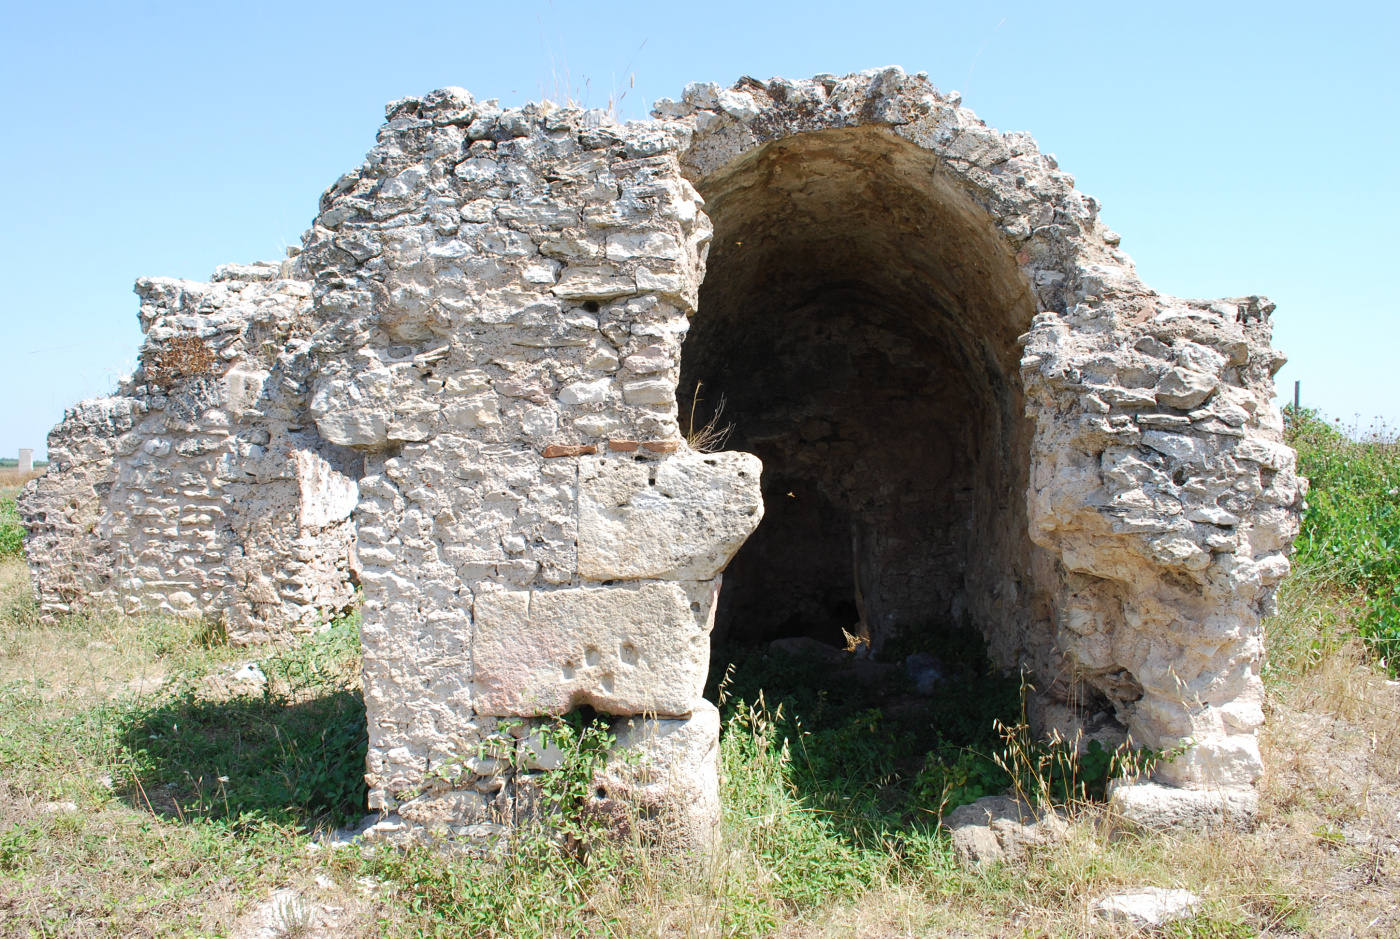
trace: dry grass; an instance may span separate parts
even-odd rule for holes
[[[92,936],[255,935],[268,919],[259,905],[275,890],[290,890],[316,906],[318,928],[305,935],[368,936],[374,909],[356,882],[358,861],[348,869],[326,853],[312,857],[296,831],[276,824],[215,824],[181,815],[167,791],[143,786],[120,736],[130,716],[157,704],[172,677],[222,672],[248,654],[212,643],[201,624],[159,619],[75,618],[55,624],[40,623],[29,595],[28,571],[22,561],[0,560],[0,937],[87,937]]]
[[[161,385],[169,385],[183,378],[199,377],[213,374],[218,357],[213,349],[205,340],[193,335],[176,335],[158,344],[151,356],[147,369],[151,381]]]
[[[14,498],[28,481],[45,474],[46,468],[37,469],[27,473],[21,473],[16,467],[0,467],[0,498]]]

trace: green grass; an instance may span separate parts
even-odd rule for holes
[[[1299,473],[1312,482],[1302,525],[1295,547],[1294,563],[1318,580],[1360,593],[1366,612],[1358,630],[1374,651],[1388,662],[1393,673],[1400,664],[1400,550],[1400,447],[1393,434],[1382,425],[1365,434],[1325,422],[1316,412],[1305,409],[1288,415],[1287,438],[1298,452]]]
[[[996,724],[1015,725],[1020,717],[1020,681],[1015,675],[1004,675],[988,661],[983,640],[970,627],[937,626],[910,632],[920,639],[891,642],[881,657],[897,664],[915,650],[938,655],[956,678],[938,684],[930,697],[918,697],[900,668],[874,682],[854,676],[848,662],[826,662],[814,656],[790,654],[769,646],[716,649],[716,661],[725,662],[722,693],[716,678],[708,691],[728,717],[762,702],[780,739],[788,742],[792,752],[792,784],[811,804],[846,827],[854,837],[881,840],[891,829],[935,825],[941,812],[1008,787],[1013,780],[991,758],[1003,745]]]
[[[892,661],[911,651],[934,651],[960,675],[944,692],[908,708],[897,675],[882,693],[828,663],[767,650],[732,650],[719,755],[724,813],[722,846],[708,858],[675,857],[631,841],[606,838],[581,806],[599,753],[598,728],[579,723],[560,729],[572,755],[551,796],[564,824],[518,830],[495,858],[448,856],[426,849],[308,853],[308,835],[364,812],[364,722],[356,620],[346,619],[290,648],[230,649],[201,624],[163,619],[80,618],[40,623],[19,562],[0,562],[0,929],[4,936],[192,936],[236,934],[238,918],[278,889],[330,882],[324,902],[357,911],[353,935],[447,937],[874,935],[1059,936],[1129,934],[1085,919],[1093,897],[1146,884],[1193,889],[1207,898],[1201,914],[1164,932],[1177,936],[1345,935],[1393,927],[1394,874],[1365,853],[1384,836],[1360,830],[1370,801],[1334,788],[1333,753],[1309,753],[1314,742],[1357,736],[1361,754],[1400,754],[1393,693],[1359,656],[1354,628],[1377,654],[1389,656],[1384,618],[1373,611],[1395,588],[1395,454],[1386,440],[1356,441],[1313,418],[1290,425],[1303,472],[1315,479],[1293,577],[1280,591],[1281,614],[1268,623],[1266,752],[1277,781],[1266,780],[1260,830],[1147,839],[1115,832],[1088,806],[1069,843],[1036,852],[1024,865],[969,872],[957,867],[932,821],[939,810],[1006,786],[1011,778],[996,760],[1019,731],[1019,681],[990,668],[975,634],[923,629],[923,648],[887,648]],[[262,689],[231,682],[231,671],[252,658],[269,677]],[[1356,886],[1356,870],[1375,871],[1376,887]]]
[[[157,703],[136,705],[118,715],[120,756],[130,764],[142,789],[164,788],[181,814],[212,819],[271,821],[287,825],[341,825],[357,821],[367,812],[364,770],[367,740],[363,699],[357,687],[358,615],[341,620],[301,645],[265,658],[259,663],[269,679],[262,690],[250,689],[211,700],[196,681],[186,679]]]

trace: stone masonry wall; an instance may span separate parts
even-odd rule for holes
[[[305,415],[304,391],[298,391],[299,345],[308,331],[310,284],[296,278],[298,264],[221,267],[210,284],[151,277],[137,282],[145,337],[138,370],[113,397],[77,405],[50,437],[58,457],[47,475],[32,482],[20,501],[31,531],[28,554],[41,607],[46,614],[105,609],[221,619],[235,642],[259,641],[310,625],[346,607],[354,594],[350,573],[353,533],[349,517],[357,498],[352,460],[320,441]]]
[[[1268,348],[1268,303],[1257,298],[1201,304],[1159,296],[1141,284],[1090,200],[1024,135],[998,135],[922,79],[887,69],[838,79],[690,87],[682,103],[660,102],[655,123],[612,124],[601,114],[534,104],[506,113],[457,89],[395,103],[367,163],[329,189],[306,247],[322,319],[314,410],[323,436],[370,454],[359,514],[367,600],[365,628],[374,804],[416,827],[455,833],[516,817],[529,782],[471,754],[501,735],[501,718],[526,718],[509,733],[527,736],[531,719],[587,704],[613,714],[696,715],[713,578],[758,517],[754,465],[737,454],[692,455],[676,438],[676,353],[694,307],[710,230],[697,193],[709,179],[784,137],[870,126],[933,154],[954,199],[969,203],[1015,266],[1034,307],[1017,376],[1031,420],[1027,537],[1050,556],[1016,572],[1025,594],[1047,598],[1017,610],[1015,585],[968,599],[1005,664],[1026,666],[1070,724],[1076,686],[1107,699],[1140,744],[1189,746],[1159,777],[1204,794],[1211,809],[1246,809],[1259,770],[1259,616],[1286,567],[1301,492],[1271,399],[1270,377],[1281,360]]]

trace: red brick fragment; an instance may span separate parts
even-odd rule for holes
[[[546,447],[542,453],[545,458],[572,457],[595,454],[599,451],[595,445],[585,445],[571,444],[567,445],[553,444]]]
[[[620,452],[633,452],[639,449],[641,445],[639,441],[632,440],[612,439],[608,442],[609,450]]]
[[[679,449],[682,442],[681,440],[663,440],[661,441],[648,441],[643,443],[642,446],[649,451],[657,453],[670,453],[675,452]]]

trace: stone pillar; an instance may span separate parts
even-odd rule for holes
[[[613,717],[620,743],[646,771],[601,779],[597,789],[667,823],[659,834],[669,843],[704,847],[717,825],[717,712],[702,698],[719,573],[762,517],[758,459],[745,453],[695,453],[680,435],[676,397],[681,343],[693,312],[711,228],[675,157],[687,137],[656,126],[634,131],[597,112],[535,104],[507,113],[456,88],[390,104],[387,123],[367,161],[328,190],[302,255],[314,275],[320,330],[309,340],[318,360],[309,413],[325,440],[366,453],[355,519],[365,601],[362,632],[371,808],[390,814],[376,834],[421,841],[491,838],[537,812],[535,795],[552,760],[526,754],[539,727],[583,706]]]
[[[21,474],[32,472],[33,468],[33,449],[22,448],[19,450],[18,465],[18,469]]]

